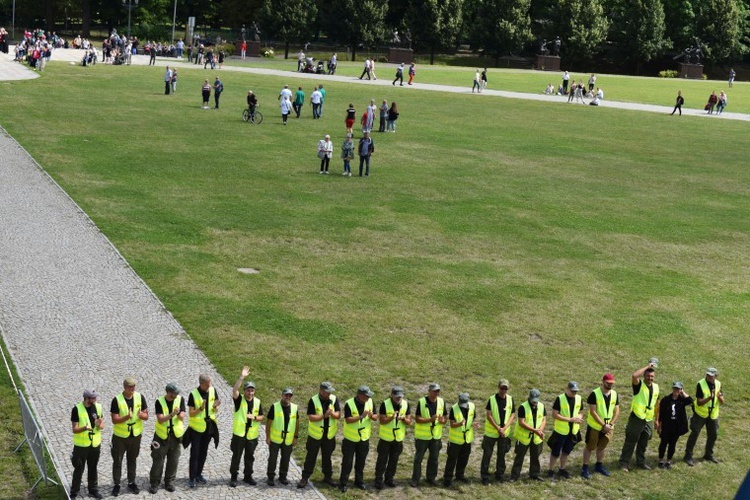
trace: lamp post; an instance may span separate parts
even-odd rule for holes
[[[131,36],[131,13],[133,5],[134,3],[136,7],[137,7],[139,3],[139,0],[122,0],[122,4],[123,6],[127,6],[128,10],[128,29],[127,34],[129,40]]]

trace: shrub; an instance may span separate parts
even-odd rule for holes
[[[677,78],[679,75],[678,71],[674,70],[663,70],[658,73],[659,78]]]
[[[259,50],[261,56],[269,58],[273,58],[274,56],[274,52],[273,48],[270,48],[266,47]]]

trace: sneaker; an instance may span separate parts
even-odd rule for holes
[[[588,465],[583,465],[582,468],[581,473],[581,477],[588,480],[589,479],[591,478],[590,470]]]
[[[170,492],[174,492],[175,491],[175,487],[174,486],[170,484],[165,487],[166,491]]]
[[[571,478],[571,474],[565,469],[559,469],[558,471],[558,475],[563,478],[565,479],[569,479]]]
[[[392,479],[384,481],[386,482],[383,483],[390,488],[395,488],[396,486],[396,484]]]
[[[547,475],[549,479],[553,479],[555,474],[556,473],[552,470],[548,470]]]
[[[669,470],[670,468],[671,470],[671,464],[670,462],[666,462],[665,465],[665,469]]]
[[[308,483],[308,480],[304,478],[303,478],[301,479],[300,479],[297,485],[297,488],[302,489],[306,487]]]
[[[664,463],[660,461],[658,464],[658,468],[661,469],[665,469],[665,467]]]
[[[703,457],[705,461],[717,464],[721,462],[713,456],[707,457],[709,456],[705,456]]]
[[[128,484],[128,490],[134,494],[138,495],[140,492],[140,490],[136,483],[132,483]]]
[[[611,473],[604,467],[602,463],[596,463],[595,466],[594,471],[603,475],[607,477],[611,477]],[[623,470],[626,472],[630,471],[629,470],[627,466],[625,466]]]
[[[351,175],[351,172],[348,172],[348,177],[351,177],[352,173]]]
[[[89,492],[89,496],[98,500],[102,500],[104,498],[102,494],[97,490],[95,491],[91,491]]]
[[[652,469],[649,465],[644,463],[644,464],[639,465],[638,467],[643,470],[652,470]]]
[[[151,495],[155,494],[158,492],[158,488],[159,487],[151,485],[153,486],[150,486],[149,490],[148,490]]]
[[[692,458],[685,458],[684,460],[687,465],[691,467],[695,466],[694,465],[694,462]]]
[[[289,484],[289,481],[285,478],[280,478],[279,481],[279,483],[285,486]]]
[[[275,486],[275,482],[274,479],[269,477],[266,482],[268,486],[272,487]]]
[[[116,485],[114,485],[111,495],[112,496],[116,497],[119,496],[121,490],[121,486],[118,484]]]
[[[197,481],[201,484],[207,484],[207,480],[204,476],[200,475],[197,477]]]
[[[249,476],[245,478],[244,477],[243,482],[252,486],[258,485],[257,484],[257,483],[253,478],[252,476]]]
[[[319,170],[319,174],[323,175],[321,174],[325,173],[321,170],[320,172]]]
[[[195,488],[196,484],[194,479],[189,479],[189,483],[188,484],[189,488]]]
[[[325,175],[329,175],[329,172],[327,171],[325,171]]]

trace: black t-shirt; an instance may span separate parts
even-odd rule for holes
[[[498,408],[498,412],[500,416],[500,422],[495,422],[501,427],[506,425],[506,422],[504,421],[505,415],[505,410],[507,399],[507,397],[502,399],[498,393],[493,396],[496,400]],[[489,399],[485,408],[488,412],[492,409],[490,400]],[[515,413],[516,409],[514,405],[511,409],[511,413]]]
[[[155,412],[158,416],[160,414],[162,415],[166,415],[172,412],[173,408],[174,400],[170,401],[165,398],[167,408],[163,408],[160,401],[158,399],[155,403]],[[184,398],[180,398],[180,412],[186,412],[185,402]]]
[[[291,405],[285,407],[283,404],[281,405],[284,421],[284,429],[288,428],[290,417]],[[268,420],[275,420],[275,405],[271,405],[267,417]],[[291,429],[290,432],[294,432],[294,429]]]
[[[209,392],[198,389],[198,392],[202,399],[202,400],[206,402],[206,407],[208,407],[208,404]],[[188,399],[188,406],[193,408],[195,409],[200,405],[196,405],[194,397],[192,391]]]
[[[595,392],[592,391],[588,397],[587,404],[591,405],[595,405],[597,404]],[[609,395],[602,393],[604,401],[604,406],[607,407],[609,406],[612,392],[611,391]],[[619,393],[615,402],[615,406],[619,406]]]
[[[114,413],[119,414],[119,406],[117,400],[117,396],[111,401],[110,413]],[[147,408],[145,397],[141,393],[141,410],[146,410]],[[133,402],[134,398],[129,399],[125,398],[126,405],[131,411],[133,408]]]
[[[308,401],[307,411],[307,415],[316,415],[315,406],[312,398]],[[324,415],[328,409],[331,405],[331,399],[324,400],[320,397],[321,406]],[[333,405],[333,412],[340,412],[340,407],[339,400],[338,397]],[[324,417],[323,422],[324,435],[329,426],[329,419]]]
[[[233,398],[234,404],[234,411],[237,412],[240,408],[241,402],[245,395],[240,395],[236,398]],[[257,400],[254,396],[253,399],[247,402],[247,413],[252,413]],[[262,405],[259,408],[259,415],[263,415],[264,413]]]
[[[654,407],[657,402],[653,400],[653,384],[650,386],[645,385],[643,381],[639,379],[639,383],[637,385],[633,385],[633,396],[639,394],[641,387],[645,387],[648,392],[649,402],[648,407]]]
[[[420,398],[417,405],[416,410],[416,415],[422,417],[422,409],[424,404],[426,403],[429,413],[430,417],[434,416],[437,412],[437,398],[434,403],[430,401],[429,398]],[[448,416],[448,408],[444,405],[443,413],[439,416]]]
[[[91,404],[86,410],[88,414],[89,420],[89,425],[93,428],[95,424],[95,421],[97,417],[95,404]],[[78,411],[77,406],[74,406],[71,413],[71,422],[79,422]]]
[[[706,381],[707,384],[709,389],[709,394],[704,395],[702,388],[700,383],[697,384],[696,395],[698,399],[702,399],[706,397],[709,397],[710,393],[715,390],[715,383],[713,383]]]
[[[523,405],[518,407],[518,418],[520,419],[525,418],[525,408]],[[542,416],[546,416],[546,409],[543,405],[542,408]],[[536,413],[532,414],[532,418],[535,418]]]
[[[573,397],[568,397],[566,394],[566,398],[571,412],[574,410],[575,402],[575,396]],[[560,400],[558,396],[555,400],[553,404],[553,410],[557,410],[559,413],[561,410]],[[570,415],[563,415],[567,417]]]
[[[347,119],[355,120],[356,118],[356,110],[353,108],[349,108],[347,111]]]
[[[465,421],[468,417],[468,413],[469,409],[467,408],[460,408],[461,411],[463,415],[463,420]],[[452,410],[450,413],[450,420],[455,422],[456,421],[454,412]]]
[[[354,398],[354,402],[360,416],[362,415],[362,414],[365,410],[365,404],[367,403],[361,402],[356,398]],[[344,410],[344,418],[348,418],[352,417],[351,409],[349,405],[347,404],[346,403]]]
[[[385,402],[382,402],[379,408],[379,414],[382,415],[387,415],[385,404]],[[392,404],[394,412],[400,412],[402,403],[399,403],[392,402]],[[402,402],[406,405],[405,414],[406,415],[408,415],[410,411],[408,404],[408,402]]]

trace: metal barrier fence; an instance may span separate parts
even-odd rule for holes
[[[34,416],[22,391],[19,390],[18,393],[25,438],[16,448],[13,452],[18,452],[25,442],[28,444],[41,477],[36,481],[32,487],[32,492],[40,482],[43,480],[45,484],[50,483],[58,485],[56,481],[50,478],[47,471],[47,467],[44,438]]]

